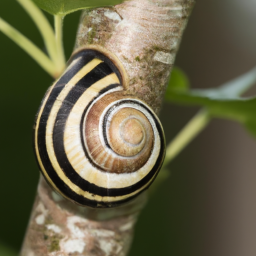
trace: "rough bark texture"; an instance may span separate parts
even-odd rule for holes
[[[116,6],[112,8],[101,8],[85,11],[82,16],[77,35],[76,48],[79,48],[89,44],[100,45],[112,52],[120,59],[124,66],[129,77],[129,92],[137,96],[151,106],[156,113],[159,113],[165,91],[181,38],[194,2],[193,0],[132,0]]]
[[[77,34],[76,49],[88,45],[100,45],[115,54],[125,67],[129,80],[128,93],[132,93],[150,105],[156,113],[159,113],[165,91],[181,38],[194,2],[193,0],[131,0],[111,8],[100,8],[92,10],[87,10],[83,13]],[[20,256],[78,256],[82,255],[95,256],[106,256],[127,255],[133,236],[133,230],[138,214],[145,204],[146,198],[145,193],[126,205],[117,208],[96,210],[78,206],[68,202],[51,190],[42,177],[38,187],[38,194],[36,198],[28,228]]]
[[[134,225],[137,219],[138,212],[141,210],[145,203],[145,193],[132,202],[124,206],[113,209],[94,209],[78,206],[68,201],[54,192],[52,190],[45,181],[43,177],[41,177],[38,188],[38,193],[33,207],[32,214],[27,232],[21,253],[22,256],[75,256],[86,255],[90,256],[107,255],[126,255],[131,243]]]

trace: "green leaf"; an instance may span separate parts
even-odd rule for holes
[[[227,83],[222,86],[215,89],[205,89],[185,91],[181,91],[174,88],[168,87],[166,96],[166,100],[168,101],[190,105],[196,105],[206,107],[209,112],[212,116],[217,117],[225,118],[237,121],[241,123],[251,132],[256,136],[256,97],[244,98],[239,96],[247,90],[256,83],[256,67],[247,73]]]
[[[188,78],[184,72],[179,68],[178,67],[174,67],[172,71],[169,83],[167,90],[172,89],[176,89],[182,91],[186,91],[189,87],[189,82]]]
[[[61,15],[63,16],[72,12],[82,9],[96,7],[103,6],[107,6],[119,4],[123,2],[122,0],[33,0],[39,7],[53,15]]]
[[[16,256],[19,254],[13,250],[14,249],[8,247],[5,245],[1,243],[0,244],[0,255],[3,256]]]

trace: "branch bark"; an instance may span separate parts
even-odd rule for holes
[[[130,0],[111,8],[100,8],[84,11],[79,25],[75,49],[91,44],[102,46],[116,55],[123,64],[127,72],[129,79],[128,93],[134,94],[152,107],[155,112],[159,113],[170,74],[184,29],[195,0]],[[53,192],[44,179],[40,178],[37,195],[21,252],[21,256],[66,256],[77,255],[99,256],[107,255],[111,256],[122,255],[127,255],[133,236],[133,230],[139,213],[145,204],[146,200],[146,193],[142,194],[133,201],[123,206],[112,209],[91,209],[75,205]]]
[[[112,52],[120,59],[124,66],[130,79],[129,92],[134,94],[151,106],[156,113],[159,113],[170,74],[181,39],[185,27],[190,13],[194,4],[194,0],[131,0],[123,3],[112,8],[101,8],[85,11],[82,16],[77,35],[77,39],[75,48],[79,48],[89,44],[94,44],[103,46],[107,49]]]

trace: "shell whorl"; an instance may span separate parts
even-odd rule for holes
[[[154,138],[154,132],[152,127],[156,128],[150,114],[142,103],[131,97],[124,96],[123,93],[113,92],[98,100],[88,112],[88,113],[84,119],[84,125],[85,129],[84,134],[84,139],[87,151],[95,164],[104,171],[119,173],[134,172],[144,165],[149,158],[153,150]],[[155,136],[159,136],[157,133]]]
[[[161,166],[164,157],[165,149],[164,135],[160,122],[152,110],[142,101],[131,95],[126,95],[126,76],[123,68],[116,58],[108,53],[93,49],[82,49],[73,55],[65,72],[50,89],[43,100],[36,119],[35,130],[35,152],[41,170],[47,181],[63,196],[79,204],[94,207],[109,207],[119,205],[133,198],[149,186],[156,176]]]

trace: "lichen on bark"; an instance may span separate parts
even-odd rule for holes
[[[178,50],[182,34],[186,25],[188,17],[191,11],[194,1],[184,1],[180,0],[172,1],[162,1],[132,0],[116,6],[112,8],[100,8],[92,10],[87,10],[83,13],[78,30],[75,48],[79,48],[90,44],[102,46],[113,53],[120,59],[126,70],[130,80],[129,87],[129,92],[137,96],[151,106],[156,113],[159,113],[164,95],[176,54]]]
[[[132,236],[135,222],[137,221],[138,213],[143,207],[145,200],[144,195],[138,198],[134,201],[125,206],[113,209],[94,209],[82,207],[75,204],[58,195],[48,186],[43,177],[41,177],[38,189],[38,194],[35,201],[29,225],[21,253],[21,256],[77,256],[86,255],[90,256],[99,255],[125,255],[129,248],[132,240]]]

